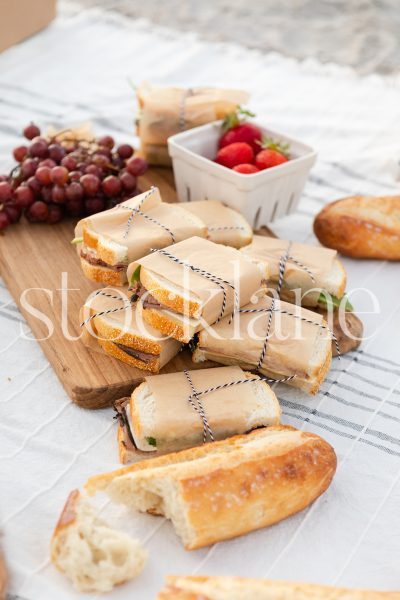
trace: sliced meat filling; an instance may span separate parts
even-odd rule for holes
[[[164,305],[158,302],[158,300],[151,295],[143,285],[139,281],[131,287],[131,291],[139,298],[143,298],[142,303],[144,308],[153,308],[160,309],[164,308],[170,310],[171,309]]]
[[[159,358],[159,355],[155,354],[148,353],[134,349],[125,345],[114,342],[115,346],[116,346],[122,351],[132,357],[145,363],[149,363],[153,360]]]
[[[80,256],[90,264],[92,265],[104,267],[108,268],[114,271],[121,271],[126,269],[127,265],[123,263],[118,263],[115,265],[111,265],[107,263],[99,258],[92,252],[86,248],[82,248],[80,252]]]

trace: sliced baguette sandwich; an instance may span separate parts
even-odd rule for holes
[[[226,365],[238,365],[245,369],[258,371],[264,375],[276,379],[294,377],[286,382],[313,395],[317,392],[330,367],[332,354],[332,347],[331,335],[322,316],[298,306],[265,296],[258,297],[258,302],[249,304],[242,309],[231,319],[225,318],[208,329],[200,331],[193,356],[193,361],[197,363],[209,360]]]
[[[128,268],[128,278],[135,291],[141,297],[144,320],[164,334],[183,342],[189,342],[195,333],[206,327],[225,315],[231,315],[235,309],[248,303],[255,292],[259,291],[267,274],[267,265],[260,266],[247,260],[238,250],[197,237],[193,237],[131,263]]]
[[[158,594],[157,600],[201,600],[241,600],[400,600],[400,592],[387,592],[359,589],[340,588],[331,586],[259,579],[239,577],[201,576],[168,576],[165,588]]]
[[[113,529],[98,517],[94,509],[78,490],[74,490],[68,498],[53,534],[51,542],[51,560],[56,567],[71,580],[75,588],[81,592],[95,592],[99,593],[110,591],[115,585],[119,585],[139,575],[143,569],[147,558],[147,554],[136,540],[129,537],[126,533]]]
[[[120,289],[106,288],[98,290],[88,298],[80,313],[80,322],[82,326],[82,342],[92,350],[103,352],[108,355],[140,369],[156,373],[176,355],[181,348],[181,344],[174,339],[163,337],[159,332],[144,321],[141,315],[141,310],[134,301],[133,295],[126,286]]]
[[[129,263],[148,254],[152,248],[161,248],[195,235],[206,237],[207,231],[205,223],[195,215],[181,208],[178,203],[174,204],[163,203],[158,189],[154,187],[144,193],[122,203],[109,210],[85,218],[78,222],[73,242],[77,245],[83,271],[86,276],[93,281],[109,285],[122,285],[126,283],[126,271]]]
[[[253,232],[249,224],[244,217],[238,212],[226,206],[221,202],[213,200],[206,200],[202,201],[186,202],[180,203],[180,206],[202,220],[207,225],[207,238],[211,241],[239,248],[251,243],[253,236]]]
[[[281,412],[278,400],[270,386],[256,375],[242,371],[239,367],[220,367],[216,368],[166,374],[149,377],[133,391],[131,397],[115,405],[120,415],[118,432],[119,454],[121,463],[126,464],[144,456],[150,457],[200,445],[206,441],[217,440],[248,432],[259,427],[279,424]],[[193,387],[198,395],[193,396]]]
[[[327,302],[327,294],[332,297],[334,305],[339,304],[344,294],[346,286],[346,274],[343,264],[338,260],[336,251],[316,246],[311,246],[265,236],[255,235],[251,244],[241,249],[244,255],[257,263],[266,262],[269,270],[268,287],[273,288],[278,287],[281,260],[288,253],[287,259],[284,263],[284,270],[283,283],[280,293],[281,299],[290,302],[294,302],[305,306],[314,307],[319,305],[326,306]],[[299,298],[294,290],[298,290]]]
[[[285,426],[278,426],[256,430],[248,434],[151,459],[108,473],[91,478],[85,486],[89,495],[103,490],[114,501],[133,509],[157,515],[163,515],[171,520],[186,549],[190,550],[228,539],[274,524],[305,508],[328,488],[336,470],[336,456],[332,446],[316,435]]]

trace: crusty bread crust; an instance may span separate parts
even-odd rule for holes
[[[193,331],[192,328],[183,326],[182,321],[179,321],[179,315],[176,320],[174,319],[164,312],[155,309],[147,308],[142,310],[143,320],[164,335],[171,337],[183,343],[188,343],[191,339],[196,331]]]
[[[52,542],[56,539],[61,532],[75,523],[77,518],[77,503],[79,499],[80,495],[79,490],[75,489],[69,494],[54,530],[52,537]],[[56,551],[55,545],[51,542],[51,559],[58,569]]]
[[[129,355],[119,348],[112,342],[108,340],[104,340],[99,338],[98,343],[107,354],[121,361],[143,370],[148,371],[152,373],[158,373],[161,367],[160,366],[159,356],[155,356],[154,360],[147,362],[142,361],[134,357]]]
[[[126,270],[122,270],[118,271],[102,266],[97,265],[93,265],[81,257],[80,259],[83,272],[86,277],[91,280],[95,282],[103,284],[106,286],[123,286],[127,281]]]
[[[83,241],[84,245],[85,245],[95,250],[97,249],[98,239],[98,235],[93,232],[84,225],[83,226],[82,233]]]
[[[171,291],[160,286],[160,284],[149,270],[142,266],[140,273],[140,280],[143,285],[151,294],[156,300],[165,306],[178,313],[184,314],[194,318],[198,315],[202,305],[198,302],[195,302],[175,293],[171,293]]]
[[[185,600],[210,600],[218,599],[231,600],[238,594],[246,593],[246,598],[261,600],[400,600],[400,592],[383,592],[370,590],[341,588],[322,585],[239,577],[175,576],[168,576],[165,588],[159,594],[156,600],[170,600],[174,599]]]
[[[324,207],[316,217],[314,223],[314,232],[321,244],[335,249],[345,255],[357,258],[372,258],[395,261],[400,260],[400,196],[372,197],[354,196],[341,199],[331,203]]]
[[[160,342],[150,337],[146,338],[128,331],[121,330],[121,325],[111,323],[107,318],[107,316],[100,316],[95,318],[95,327],[98,338],[102,338],[108,341],[114,341],[119,344],[125,345],[141,352],[153,354],[158,356],[161,352],[161,346]]]

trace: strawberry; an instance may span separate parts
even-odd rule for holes
[[[259,151],[256,156],[255,163],[258,168],[262,170],[283,164],[289,160],[289,144],[285,144],[276,142],[269,138],[264,138],[261,145],[263,149]]]
[[[232,143],[243,142],[248,143],[256,154],[259,151],[262,138],[262,133],[258,127],[245,121],[245,117],[254,117],[255,115],[251,112],[238,107],[237,111],[227,115],[223,121],[222,128],[225,132],[219,140],[219,148],[222,148]]]
[[[231,168],[244,163],[252,163],[254,158],[254,153],[252,148],[248,143],[236,142],[238,143],[233,143],[220,149],[217,154],[215,161],[216,162],[226,167]]]
[[[232,169],[235,171],[242,174],[252,174],[256,173],[260,171],[261,170],[254,165],[255,164],[244,163],[242,164],[237,165]]]

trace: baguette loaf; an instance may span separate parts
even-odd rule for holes
[[[316,217],[314,223],[314,232],[319,241],[325,246],[335,249],[345,255],[356,258],[371,258],[395,261],[400,260],[400,196],[371,197],[355,196],[335,201],[324,207]]]
[[[303,600],[400,600],[400,592],[388,592],[368,590],[342,588],[320,585],[237,577],[168,576],[166,585],[156,598],[160,600]]]
[[[54,532],[51,543],[51,559],[55,566],[71,580],[78,591],[85,592],[103,592],[110,591],[114,586],[125,582],[137,576],[143,569],[148,554],[140,547],[139,543],[124,533],[113,529],[97,517],[93,508],[80,494],[78,490],[74,490],[68,498]]]
[[[91,478],[85,486],[89,495],[101,490],[106,492],[112,500],[137,510],[157,515],[164,515],[171,520],[186,549],[191,550],[247,533],[276,523],[305,508],[328,488],[336,468],[336,456],[332,447],[317,435],[297,430],[287,425],[256,430],[251,433],[152,459],[106,474]]]

